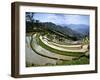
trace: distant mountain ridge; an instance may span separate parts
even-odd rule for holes
[[[75,31],[77,31],[77,32],[87,36],[89,36],[89,26],[88,25],[80,24],[71,24],[66,26],[68,26],[68,27]]]

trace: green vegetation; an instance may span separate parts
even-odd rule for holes
[[[78,64],[76,65],[81,64],[89,64],[89,59],[88,58],[84,56],[84,57],[79,58],[79,59],[68,61],[64,61],[60,64],[58,65],[74,65]]]
[[[31,67],[35,66],[33,67],[42,66],[55,66],[60,65],[58,66],[67,65],[78,65],[82,64],[80,65],[85,64],[89,64],[89,59],[87,57],[83,56],[84,57],[80,57],[79,59],[68,61],[62,61],[60,60],[55,63],[57,64],[47,63],[43,65],[42,65],[31,63],[26,62],[26,67]]]
[[[32,63],[30,63],[26,62],[26,67],[29,67],[36,66]]]
[[[87,37],[83,38],[83,44],[89,44],[89,39],[90,38]]]

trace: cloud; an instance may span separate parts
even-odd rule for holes
[[[78,15],[74,14],[76,15],[71,14],[73,15],[69,14],[57,14],[43,13],[35,13],[34,16],[34,18],[41,21],[42,22],[52,22],[56,24],[84,24],[89,25],[89,15],[82,15],[76,14]]]

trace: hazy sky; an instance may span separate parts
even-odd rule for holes
[[[68,24],[66,25],[71,24],[82,24],[89,25],[89,15],[80,15],[76,14],[78,15],[72,14],[55,14],[41,13],[35,13],[34,15],[34,19],[39,20],[41,22],[52,22],[59,25],[60,24]]]

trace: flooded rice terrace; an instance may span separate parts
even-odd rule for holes
[[[39,66],[46,66],[50,65],[48,66],[61,65],[66,65],[71,64],[69,65],[76,64],[87,64],[89,63],[89,59],[88,58],[85,54],[86,54],[90,53],[86,50],[89,50],[87,49],[87,45],[82,46],[84,47],[79,47],[82,45],[77,44],[79,45],[60,45],[53,42],[54,41],[49,42],[46,37],[47,36],[42,36],[41,33],[34,32],[36,33],[30,33],[26,34],[25,40],[26,40],[25,42],[26,46],[25,44],[26,60],[26,67]],[[62,54],[63,52],[64,54],[64,55]]]

